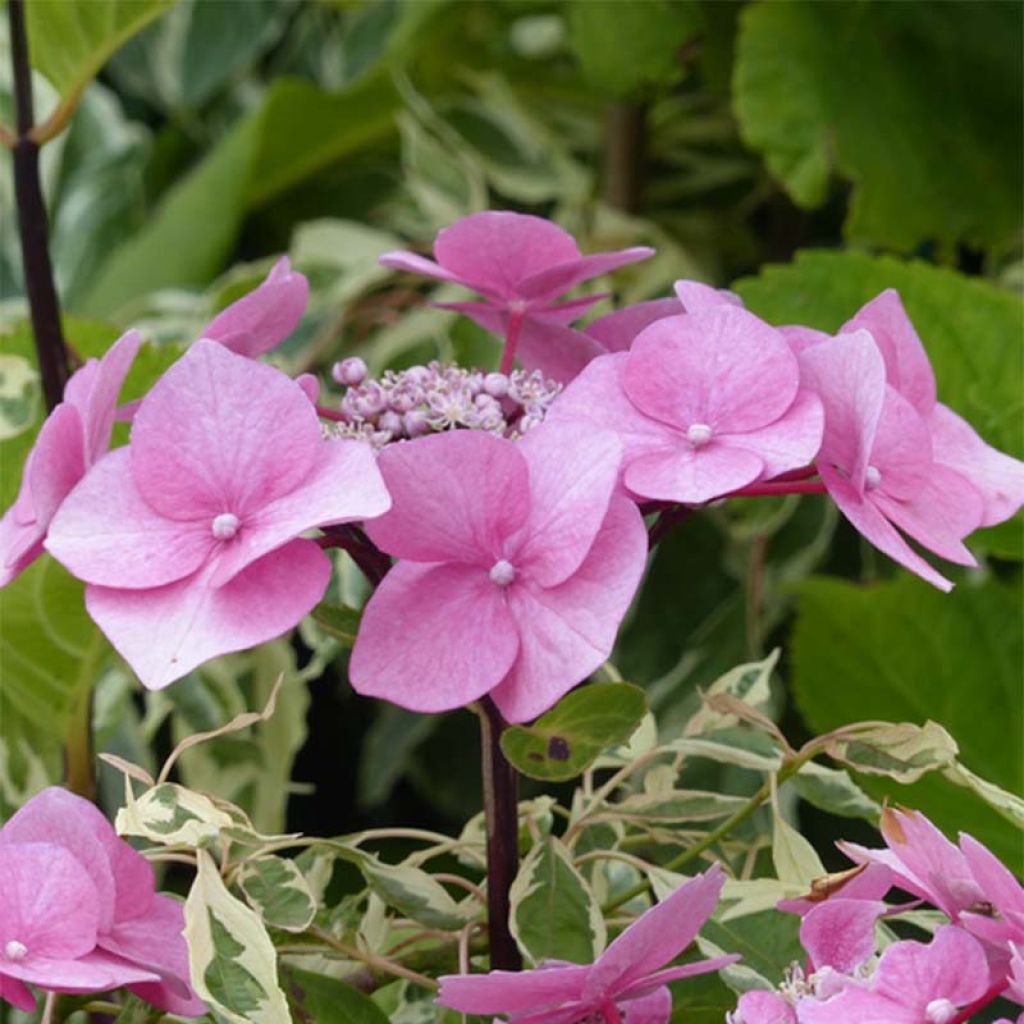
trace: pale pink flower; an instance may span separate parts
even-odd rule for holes
[[[934,461],[931,437],[927,426],[910,401],[886,383],[886,365],[872,334],[862,329],[804,349],[799,356],[804,383],[819,395],[825,407],[825,431],[817,466],[827,490],[848,520],[881,551],[942,590],[949,590],[953,585],[912,549],[898,532],[898,528],[935,553],[958,564],[976,566],[974,557],[961,541],[982,521],[982,497],[961,473]]]
[[[54,515],[69,492],[109,447],[118,395],[140,345],[140,337],[130,330],[116,342],[100,360],[91,359],[72,376],[67,385],[63,400],[47,418],[25,463],[21,488],[15,502],[0,521],[0,587],[5,586],[42,554],[44,540]]]
[[[69,495],[51,527],[46,549],[87,584],[86,602],[89,612],[148,688],[164,687],[210,657],[262,643],[292,628],[322,596],[330,575],[329,561],[314,541],[296,538],[313,527],[368,518],[388,509],[389,499],[369,448],[360,442],[324,441],[316,414],[300,386],[270,366],[233,354],[213,341],[198,341],[155,385],[136,414],[130,445],[107,454]]]
[[[591,966],[558,962],[530,971],[516,972],[494,971],[484,975],[443,975],[437,1004],[469,1014],[487,1015],[504,1014],[517,1024],[578,1024],[583,1021],[621,1021],[625,1024],[668,1024],[673,1004],[667,986],[670,982],[721,969],[740,958],[732,955],[671,967],[666,966],[689,946],[714,908],[725,880],[720,865],[684,883],[670,896],[641,915],[611,943]]]
[[[726,1016],[727,1024],[799,1024],[794,1006],[779,993],[763,990],[753,990],[740,996],[736,1010]]]
[[[0,976],[7,976],[0,994],[25,1009],[25,992],[18,989],[18,979],[52,990],[72,992],[103,991],[125,985],[141,997],[166,1011],[192,1017],[205,1014],[205,1006],[190,989],[187,945],[183,937],[184,918],[181,903],[155,892],[154,874],[148,862],[119,837],[93,804],[64,790],[50,787],[31,799],[0,830],[0,934]]]
[[[376,546],[399,559],[368,602],[350,663],[350,678],[356,691],[420,711],[441,711],[460,707],[489,693],[508,721],[520,722],[540,714],[605,661],[644,569],[647,546],[643,521],[633,502],[613,495],[621,449],[615,435],[578,426],[549,428],[546,422],[515,442],[477,431],[450,431],[387,447],[378,461],[394,502],[390,512],[365,526]]]
[[[822,406],[815,395],[801,388],[798,362],[781,333],[730,302],[708,304],[682,316],[659,319],[638,334],[629,352],[601,357],[590,364],[553,404],[548,419],[560,423],[582,421],[616,430],[625,445],[623,481],[628,491],[640,498],[699,504],[808,464],[818,451],[822,433]]]
[[[488,211],[467,216],[439,233],[434,245],[435,262],[411,252],[391,252],[379,257],[383,265],[465,285],[483,296],[486,301],[439,304],[468,315],[488,331],[505,336],[514,331],[513,343],[527,368],[540,370],[546,376],[562,382],[578,360],[578,346],[595,355],[602,351],[598,345],[560,331],[604,296],[600,294],[558,303],[557,299],[578,284],[654,254],[650,248],[640,247],[583,256],[571,235],[544,218],[505,211]]]

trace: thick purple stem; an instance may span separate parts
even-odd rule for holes
[[[509,891],[518,870],[518,774],[504,756],[500,746],[500,736],[506,725],[501,713],[489,697],[484,697],[480,703],[483,791],[486,829],[488,924],[491,969],[520,970],[522,966],[521,956],[509,928],[510,906]]]

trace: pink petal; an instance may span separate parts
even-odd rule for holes
[[[822,1002],[812,998],[800,999],[797,1021],[801,1024],[891,1024],[922,1024],[923,1009],[901,1005],[886,997],[860,987],[856,982],[850,982],[841,992]],[[751,1024],[761,1024],[756,1020]]]
[[[933,463],[930,474],[923,487],[909,500],[902,501],[890,498],[885,492],[885,483],[872,495],[876,506],[894,524],[925,547],[946,559],[966,566],[977,566],[977,561],[960,540],[980,525],[983,512],[983,502],[981,496],[959,473]]]
[[[6,586],[42,554],[44,550],[42,542],[46,532],[45,528],[36,522],[31,507],[31,494],[24,483],[17,499],[0,520],[0,588]]]
[[[16,961],[5,956],[2,962],[3,973],[30,981],[34,979],[21,973],[18,968],[41,958],[78,958],[94,948],[100,922],[101,898],[86,866],[66,848],[51,843],[24,840],[0,844],[0,934],[5,942],[18,941],[27,949],[24,960]]]
[[[797,1018],[794,1009],[776,993],[760,990],[745,993],[740,997],[737,1008],[736,1024],[797,1024]]]
[[[818,330],[800,325],[785,325],[778,328],[786,339],[791,348],[798,356],[805,348],[824,342],[829,342],[833,340],[831,335]]]
[[[220,343],[227,348],[243,356],[254,358],[276,347],[292,333],[301,319],[308,301],[309,288],[306,276],[292,270],[287,256],[278,260],[265,281],[252,291],[227,307],[204,328],[200,336]]]
[[[898,1003],[923,1010],[930,1001],[944,997],[958,1006],[966,1005],[983,996],[988,985],[988,971],[984,950],[978,941],[961,928],[948,925],[940,928],[927,945],[911,941],[898,942],[889,946],[882,955],[877,968],[874,985],[876,991]]]
[[[562,263],[545,268],[519,281],[516,290],[517,294],[529,300],[540,302],[550,301],[586,280],[609,273],[619,268],[652,257],[655,251],[648,247],[634,247],[618,251],[592,254],[569,259]]]
[[[115,342],[100,360],[85,408],[81,410],[85,441],[85,456],[87,465],[91,465],[108,450],[120,392],[141,344],[141,339],[136,331],[130,330]]]
[[[310,402],[315,405],[318,399],[320,391],[320,382],[316,375],[309,373],[304,373],[295,378],[295,382],[302,390]]]
[[[542,587],[552,587],[563,582],[577,570],[589,551],[605,519],[618,475],[623,447],[612,431],[597,431],[585,424],[540,424],[519,441],[519,451],[525,456],[529,470],[529,513],[519,535],[511,540],[507,556],[517,568],[522,568]]]
[[[561,967],[548,967],[520,972],[493,971],[483,975],[447,975],[439,978],[441,987],[436,999],[437,1004],[463,1013],[487,1015],[519,1013],[578,999],[589,967],[572,965]]]
[[[868,862],[860,858],[852,858],[867,865],[859,872],[848,879],[830,898],[864,901],[880,901],[893,886],[892,871],[882,863]],[[804,915],[816,907],[821,905],[820,901],[803,898],[778,901],[776,908],[785,912]]]
[[[721,306],[730,306],[740,308],[745,308],[742,299],[734,293],[725,289],[718,289],[698,281],[684,279],[676,281],[674,285],[674,291],[685,312],[692,313],[699,310]]]
[[[696,449],[681,439],[674,449],[645,455],[627,463],[623,479],[626,486],[632,493],[646,499],[676,501],[691,504],[700,504],[737,490],[758,479],[764,474],[765,464],[758,455],[738,445],[746,435],[740,435],[737,440],[727,436]]]
[[[245,519],[236,537],[221,545],[216,554],[217,567],[210,581],[213,587],[220,587],[255,560],[315,527],[376,517],[387,511],[391,502],[372,450],[364,441],[332,440],[319,443],[316,460],[308,477],[292,491],[267,504],[254,515]]]
[[[628,397],[641,411],[684,431],[693,424],[709,425],[715,432],[737,433],[757,429],[778,419],[793,404],[799,385],[799,367],[783,336],[776,330],[744,310],[722,304],[682,316],[662,319],[649,326],[635,339],[626,364],[624,384]]]
[[[856,492],[861,493],[886,393],[884,360],[868,332],[860,331],[854,334],[841,335],[827,344],[810,346],[799,354],[802,383],[818,394],[824,406],[825,424],[820,459],[844,469]]]
[[[439,233],[434,246],[434,255],[440,265],[458,280],[477,290],[509,299],[519,296],[519,284],[528,277],[556,265],[581,259],[579,249],[571,236],[556,225],[540,217],[501,211],[488,211],[464,217]]]
[[[206,572],[200,571],[182,580],[150,590],[124,590],[90,585],[86,590],[86,609],[148,689],[161,689],[204,662],[219,655],[252,647],[274,638],[293,628],[322,597],[330,577],[330,561],[314,542],[297,539],[257,560],[221,588],[210,587]]]
[[[409,251],[394,251],[383,254],[378,258],[378,262],[382,265],[389,268],[427,276],[441,280],[461,283],[461,277],[447,270],[431,260]]]
[[[620,1003],[619,1008],[622,1014],[623,1024],[667,1024],[672,1015],[672,998],[671,993],[667,987],[663,987],[641,997]]]
[[[824,427],[824,410],[820,400],[812,391],[800,390],[792,405],[780,419],[758,430],[730,436],[729,442],[757,454],[764,464],[762,479],[768,480],[782,473],[809,465],[820,451]]]
[[[515,624],[499,587],[491,581],[486,570],[462,565],[425,565],[400,561],[386,576],[366,606],[349,666],[350,683],[358,693],[382,698],[414,711],[443,711],[461,707],[488,692],[509,672],[519,646]]]
[[[4,1000],[19,1009],[31,1013],[36,1009],[36,998],[23,982],[13,978],[7,978],[0,972],[0,1000]]]
[[[616,311],[595,320],[585,327],[585,333],[596,340],[608,352],[627,351],[638,334],[652,323],[670,316],[682,315],[684,310],[679,300],[672,298],[664,298],[636,304]]]
[[[903,566],[947,593],[954,585],[940,574],[911,548],[873,503],[870,493],[864,496],[858,495],[847,480],[827,465],[819,464],[819,472],[828,492],[844,515],[858,531],[876,547]]]
[[[130,449],[135,483],[150,507],[171,519],[193,520],[229,512],[242,517],[294,489],[310,472],[322,437],[316,413],[300,387],[275,368],[234,354],[215,342],[199,340],[164,375],[145,398],[135,418]]]
[[[619,998],[634,998],[652,991],[656,986],[666,985],[672,982],[721,970],[741,960],[740,954],[730,954],[721,957],[693,962],[656,971],[645,976],[623,991]]]
[[[1024,915],[1024,891],[1017,879],[985,846],[966,833],[959,833],[960,847],[972,875],[984,895],[985,900],[997,908],[1003,917],[1011,914]],[[1015,941],[1024,942],[1024,934]]]
[[[86,464],[83,443],[83,425],[78,411],[66,403],[60,403],[44,423],[25,467],[25,485],[30,495],[35,519],[44,533],[63,501],[86,472]]]
[[[876,920],[888,911],[884,902],[844,898],[831,898],[811,909],[802,922],[800,930],[801,943],[811,957],[813,971],[827,966],[843,973],[853,973],[876,952],[875,926]]]
[[[508,722],[529,721],[555,704],[566,692],[597,669],[609,656],[619,627],[642,576],[646,564],[647,540],[642,518],[633,502],[616,496],[608,507],[607,517],[588,554],[573,575],[559,585],[547,590],[528,579],[508,587],[508,604],[520,636],[519,655],[508,674],[491,693],[493,699]]]
[[[45,989],[67,993],[86,993],[108,991],[128,984],[155,980],[153,975],[98,950],[80,956],[66,959],[62,958],[26,957],[24,961],[3,964],[5,973],[37,985]]]
[[[46,543],[48,551],[78,577],[90,583],[125,588],[149,588],[180,580],[196,570],[217,546],[209,521],[190,522],[166,518],[149,506],[136,487],[130,448],[119,448],[100,460],[66,499],[52,523]]]
[[[675,958],[691,943],[717,903],[725,877],[720,865],[715,864],[708,871],[687,881],[668,897],[645,912],[612,942],[592,967],[584,991],[584,999],[606,998],[627,989]]]
[[[968,423],[945,405],[936,404],[927,421],[931,432],[934,461],[948,466],[962,474],[980,493],[984,503],[981,526],[990,526],[1004,521],[1014,515],[1024,502],[1024,463],[986,444]]]
[[[884,358],[888,382],[911,403],[921,416],[927,417],[936,403],[936,385],[934,373],[924,347],[905,310],[898,292],[888,288],[862,307],[842,329],[844,333],[864,329],[872,335]]]
[[[525,522],[529,505],[529,477],[526,460],[513,442],[485,433],[470,431],[450,431],[387,447],[380,455],[378,465],[392,499],[392,509],[366,525],[367,533],[379,548],[396,557],[423,562],[449,561],[491,566],[502,556],[503,541]]]
[[[438,308],[464,313],[472,319],[484,329],[501,336],[505,334],[509,313],[507,305],[476,302],[438,302],[433,304]],[[577,299],[546,306],[541,310],[528,311],[526,318],[527,322],[539,320],[556,325],[566,326],[581,316],[596,303],[607,296],[606,294],[594,294]]]
[[[527,317],[521,329],[516,351],[518,360],[526,370],[539,370],[544,378],[566,384],[575,379],[590,362],[604,352],[600,345],[583,332],[572,328],[559,325],[537,317]]]
[[[900,499],[912,498],[920,492],[931,476],[933,470],[931,438],[925,423],[908,401],[887,385],[876,433],[868,461],[881,473],[881,489],[886,495]]]

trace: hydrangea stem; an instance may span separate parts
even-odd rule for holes
[[[25,25],[23,0],[8,0],[11,54],[15,97],[17,137],[13,150],[14,180],[24,275],[43,390],[47,406],[51,411],[61,400],[70,372],[69,358],[62,331],[59,305],[48,248],[48,226],[39,173],[39,145],[31,136],[34,118],[28,44]]]
[[[525,315],[525,310],[515,309],[510,314],[505,336],[505,342],[499,372],[507,374],[512,372],[515,354],[519,336]]]
[[[480,703],[483,790],[486,830],[488,921],[491,969],[518,970],[522,967],[521,955],[509,929],[510,901],[509,891],[518,869],[518,775],[500,748],[500,736],[506,724],[499,710],[487,696]]]

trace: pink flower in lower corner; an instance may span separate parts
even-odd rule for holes
[[[735,954],[673,967],[667,966],[689,946],[714,908],[724,883],[724,872],[718,865],[685,883],[663,901],[646,911],[618,936],[591,966],[557,962],[524,972],[493,971],[488,974],[443,976],[437,1004],[469,1014],[490,1016],[501,1013],[518,1024],[578,1024],[583,1021],[620,1022],[624,1024],[667,1024],[672,1012],[672,999],[667,986],[670,982],[721,969],[740,959]]]
[[[553,404],[548,416],[552,422],[567,423],[579,420],[615,430],[624,443],[623,482],[628,491],[640,498],[702,504],[753,483],[808,465],[818,451],[822,434],[822,408],[816,396],[801,388],[799,365],[784,337],[775,329],[734,304],[721,301],[702,306],[689,313],[657,320],[637,336],[629,352],[606,356],[592,362]]]
[[[119,393],[140,345],[140,337],[130,330],[115,343],[100,360],[91,359],[72,376],[66,387],[64,399],[46,419],[25,464],[21,488],[15,502],[0,521],[0,587],[5,586],[42,554],[44,540],[52,520],[65,497],[109,447]]]
[[[60,788],[49,788],[31,799],[0,830],[0,997],[23,1009],[32,1009],[35,1001],[24,982],[63,993],[105,991],[125,985],[143,999],[166,1011],[188,1017],[199,1017],[207,1011],[190,987],[187,947],[183,936],[184,918],[181,903],[157,893],[151,865],[115,833],[111,825],[91,803]]]
[[[446,432],[387,447],[378,461],[394,503],[390,512],[365,527],[377,547],[399,559],[367,604],[350,663],[350,680],[359,694],[380,697],[415,711],[439,711],[459,708],[489,693],[508,721],[520,722],[539,716],[606,659],[644,569],[648,545],[642,519],[634,503],[613,494],[622,449],[614,435],[580,426],[551,427],[545,422],[515,442],[477,431]]]
[[[102,458],[65,501],[50,530],[46,548],[74,574],[85,581],[87,610],[148,688],[164,687],[210,657],[262,643],[292,628],[320,600],[328,581],[331,564],[315,542],[299,537],[314,527],[372,517],[387,510],[390,500],[369,447],[357,441],[324,441],[315,411],[300,386],[274,368],[234,354],[212,341],[199,341],[160,380],[143,401],[136,416],[129,445]]]

